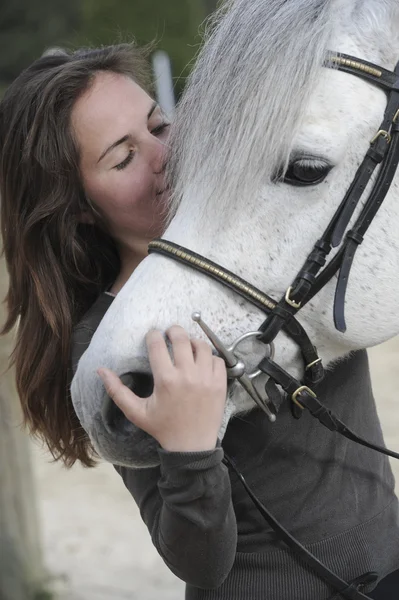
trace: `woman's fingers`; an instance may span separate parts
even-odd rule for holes
[[[109,396],[121,410],[129,421],[130,421],[142,429],[145,421],[145,412],[146,400],[137,396],[126,386],[122,382],[118,376],[111,370],[105,368],[101,368],[97,371],[103,382],[106,390]]]
[[[186,331],[178,325],[174,325],[167,330],[166,334],[170,341],[172,346],[173,362],[168,350],[164,337],[160,331],[154,330],[147,334],[147,344],[151,368],[155,379],[161,374],[173,367],[173,364],[176,368],[185,370],[191,368],[195,365],[202,370],[212,372],[213,367],[212,358],[212,348],[207,342],[196,339],[190,339]]]
[[[193,351],[190,339],[186,331],[181,326],[174,325],[168,329],[166,333],[172,345],[172,349],[175,367],[183,369],[190,368],[194,363]]]
[[[213,365],[213,360],[212,349],[210,345],[206,342],[202,340],[194,339],[190,341],[194,352],[194,357],[196,366],[204,373],[212,373]]]
[[[159,377],[159,375],[173,368],[173,364],[163,335],[159,330],[153,330],[147,333],[146,340],[151,370],[155,379]]]
[[[214,449],[222,420],[226,398],[226,387],[227,383],[226,370],[223,360],[212,355],[212,349],[205,341],[191,340],[185,330],[177,326],[172,326],[168,331],[168,336],[171,342],[174,361],[169,353],[163,334],[159,331],[151,331],[147,336],[147,344],[151,367],[154,378],[154,392],[149,398],[140,398],[124,385],[117,375],[108,369],[102,368],[97,371],[103,381],[108,394],[129,420],[155,438],[165,450],[185,452]]]
[[[213,366],[213,372],[216,378],[227,391],[227,375],[226,364],[224,360],[220,357],[216,356],[212,356]]]

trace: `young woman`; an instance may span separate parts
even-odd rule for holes
[[[147,243],[162,233],[168,194],[164,177],[169,122],[149,93],[147,68],[140,52],[129,44],[40,58],[9,87],[0,105],[0,186],[3,242],[11,282],[7,298],[8,316],[3,332],[18,324],[14,355],[18,389],[27,426],[46,442],[52,455],[70,467],[77,460],[90,467],[96,463],[91,443],[73,411],[69,391],[72,372],[112,300],[146,254]],[[223,450],[217,439],[226,397],[226,373],[223,361],[213,356],[208,344],[190,339],[178,325],[167,332],[172,344],[173,363],[161,333],[151,332],[147,339],[155,382],[154,393],[144,401],[130,392],[112,373],[100,371],[111,396],[128,418],[158,441],[161,466],[148,469],[117,468],[140,509],[155,546],[171,570],[187,582],[187,599],[328,599],[334,591],[287,552],[265,525],[238,482],[222,464]],[[337,517],[325,493],[315,510],[323,520],[322,530],[315,531],[298,508],[294,515],[290,499],[296,494],[296,507],[307,501],[307,471],[297,471],[292,458],[286,462],[286,480],[276,488],[277,472],[270,479],[270,466],[280,471],[286,444],[292,444],[292,435],[283,417],[276,439],[265,442],[265,423],[258,409],[230,423],[222,445],[241,464],[247,464],[246,476],[263,502],[281,509],[285,523],[303,531],[305,541],[323,554],[324,549],[333,563],[346,551],[341,574],[366,591],[397,566],[397,529],[391,530],[392,552],[382,552],[385,536],[377,536],[380,521],[370,518],[370,511],[385,513],[395,501],[392,478],[386,458],[376,454],[370,460],[364,497],[358,497],[359,527],[352,528],[350,516],[344,536],[336,530]],[[361,392],[375,424],[374,407],[365,352],[359,352],[330,372],[322,386],[330,405]],[[321,467],[319,486],[342,485],[343,498],[348,491],[343,482],[348,480],[356,487],[357,470],[362,468],[355,449],[343,441],[338,450],[342,460],[331,465],[324,462],[318,433],[309,429],[306,452],[320,451],[320,466],[308,461],[309,472]],[[378,538],[371,551],[363,544],[367,535]],[[265,568],[265,557],[273,557],[273,568]]]

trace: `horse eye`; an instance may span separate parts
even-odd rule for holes
[[[295,186],[309,186],[316,185],[322,182],[333,168],[331,164],[321,160],[306,158],[301,158],[290,163],[285,175],[278,179],[284,183]]]

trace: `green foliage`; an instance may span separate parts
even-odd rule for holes
[[[54,596],[51,592],[47,591],[40,591],[36,593],[33,600],[54,600]]]
[[[181,91],[184,84],[184,76],[188,74],[188,66],[192,61],[198,49],[200,42],[199,28],[209,11],[216,7],[217,0],[5,0],[0,3],[0,88],[7,84],[35,59],[41,55],[46,48],[53,46],[60,46],[74,49],[80,46],[96,46],[134,39],[140,46],[154,42],[158,48],[165,50],[171,58],[177,93]]]
[[[90,45],[107,44],[135,39],[139,45],[144,45],[154,42],[158,48],[166,51],[171,58],[173,71],[176,83],[177,91],[181,90],[184,81],[179,79],[187,73],[187,65],[191,62],[197,51],[200,41],[200,37],[198,32],[199,26],[206,16],[206,6],[204,0],[85,0],[82,6],[82,17],[81,30],[75,41],[82,45]]]

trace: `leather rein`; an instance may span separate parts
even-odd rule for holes
[[[299,420],[306,408],[323,426],[355,442],[389,456],[399,459],[399,454],[371,443],[357,435],[326,407],[322,404],[310,386],[321,381],[324,375],[322,362],[302,325],[295,318],[296,313],[304,306],[338,273],[334,305],[334,321],[336,329],[344,333],[346,329],[344,308],[348,280],[356,252],[388,192],[395,176],[399,162],[399,62],[393,72],[366,61],[344,54],[330,55],[324,66],[358,76],[382,88],[388,95],[387,105],[380,128],[370,143],[370,147],[357,171],[350,187],[322,236],[316,243],[288,290],[278,302],[246,281],[219,265],[183,247],[163,239],[155,240],[149,244],[148,252],[161,254],[196,270],[226,286],[265,312],[267,316],[259,328],[259,340],[270,346],[280,331],[284,331],[300,346],[306,372],[302,383],[274,362],[272,355],[264,357],[257,368],[268,376],[266,392],[270,401],[275,407],[280,405],[283,393],[290,399],[293,416]],[[313,555],[280,524],[254,494],[230,457],[225,454],[225,461],[239,478],[256,506],[271,527],[297,556],[311,568],[345,599],[362,600],[369,598],[360,591],[361,587],[374,582],[379,576],[373,572],[347,583]],[[380,168],[371,191],[351,229],[347,231],[351,219],[378,165]],[[334,247],[339,249],[327,265],[327,257]]]

